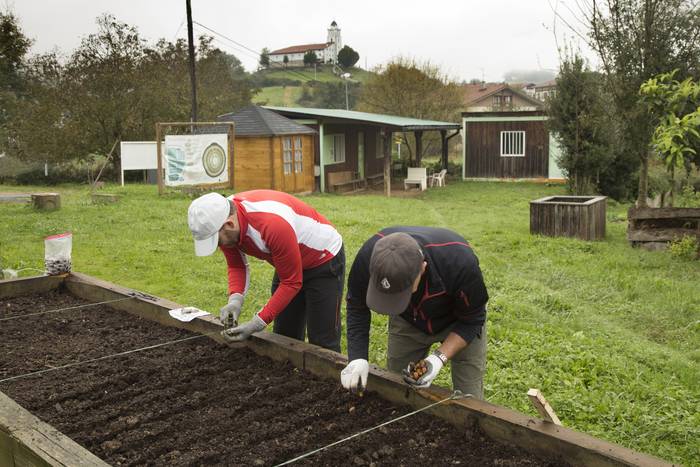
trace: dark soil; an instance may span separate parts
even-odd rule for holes
[[[26,408],[112,465],[195,465],[210,464],[269,465],[285,461],[409,412],[409,408],[393,406],[370,391],[361,398],[348,394],[337,382],[321,379],[283,363],[256,355],[247,349],[234,350],[203,337],[185,342],[2,383],[0,389]],[[189,332],[165,327],[101,305],[93,307],[0,322],[0,379],[190,336]],[[465,433],[432,416],[420,413],[306,458],[298,463],[308,465],[558,465],[562,462],[544,462],[516,448],[491,441],[479,433]],[[54,292],[40,296],[22,297],[0,302],[0,318],[86,303],[66,293]]]

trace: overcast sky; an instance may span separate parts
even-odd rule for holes
[[[440,0],[436,1],[400,0],[317,0],[271,1],[192,0],[193,20],[256,51],[268,46],[272,50],[298,44],[325,42],[328,27],[334,19],[341,29],[343,43],[352,47],[360,54],[359,66],[371,68],[399,55],[432,61],[454,78],[466,80],[483,77],[488,81],[502,81],[509,70],[519,69],[555,71],[558,65],[557,43],[553,29],[557,31],[559,44],[573,34],[560,22],[553,28],[555,16],[552,9],[558,0]],[[112,13],[121,21],[137,27],[141,35],[150,42],[162,37],[171,40],[177,37],[186,38],[185,0],[2,0],[4,9],[8,8],[18,16],[24,33],[34,40],[33,53],[42,53],[56,49],[68,53],[78,46],[82,37],[96,31],[95,19],[99,14]],[[249,71],[254,71],[257,61],[252,53],[220,37],[215,45],[238,57]],[[558,1],[558,11],[567,18],[572,18],[564,2]],[[195,35],[206,31],[196,25]]]

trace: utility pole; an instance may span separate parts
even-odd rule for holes
[[[186,0],[186,11],[187,15],[188,37],[189,65],[191,88],[191,122],[197,122],[197,98],[196,87],[195,64],[195,56],[193,40],[193,28],[191,8],[191,0]]]
[[[341,77],[345,82],[345,94],[346,106],[346,110],[349,110],[348,88],[348,81],[351,76],[351,74],[346,72],[341,75]]]

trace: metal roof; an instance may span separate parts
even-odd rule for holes
[[[254,105],[250,105],[236,112],[221,115],[216,118],[220,121],[233,121],[235,124],[235,133],[236,137],[268,136],[281,135],[315,134],[316,130],[300,124],[273,111]]]
[[[437,130],[460,129],[461,125],[457,123],[427,120],[363,112],[335,109],[303,108],[289,107],[264,106],[264,108],[280,113],[287,117],[318,118],[325,118],[339,120],[348,120],[352,121],[393,127],[404,131],[423,130]]]

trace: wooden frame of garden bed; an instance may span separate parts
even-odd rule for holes
[[[545,458],[561,458],[574,465],[603,466],[665,466],[672,465],[665,461],[540,419],[480,400],[462,399],[435,406],[429,412],[462,429],[469,430],[477,426],[488,436],[498,441],[512,444]],[[107,465],[93,454],[24,409],[0,391],[0,465],[17,466],[33,465],[46,466]],[[134,299],[110,303],[111,307],[131,313],[167,326],[185,329],[200,333],[211,333],[221,329],[221,324],[213,316],[205,316],[186,323],[172,319],[167,311],[182,305],[77,273],[61,276],[44,276],[0,281],[0,300],[30,293],[43,293],[63,286],[77,297],[94,302],[112,300],[130,296]],[[265,332],[255,336],[245,344],[258,354],[267,356],[279,361],[285,360],[316,375],[338,380],[340,371],[348,362],[344,355],[285,337]],[[390,402],[420,408],[451,394],[447,389],[434,387],[426,390],[412,390],[403,382],[400,376],[371,365],[368,387]],[[218,334],[214,334],[213,339],[220,341]]]

